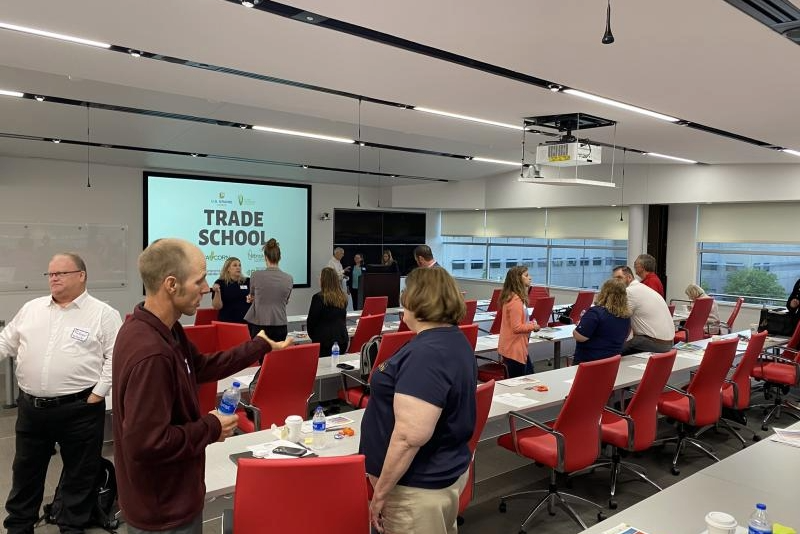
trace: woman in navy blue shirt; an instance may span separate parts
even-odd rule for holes
[[[416,269],[408,276],[401,300],[405,310],[404,320],[416,336],[373,372],[370,384],[371,395],[362,421],[360,451],[365,456],[367,473],[374,488],[374,495],[370,505],[371,524],[379,532],[398,533],[455,534],[459,496],[466,483],[471,456],[468,443],[474,429],[476,416],[475,395],[477,376],[476,362],[472,348],[456,324],[465,315],[465,304],[453,278],[443,269]]]
[[[235,257],[229,257],[224,263],[220,273],[220,278],[215,281],[211,289],[212,293],[212,308],[219,310],[218,321],[237,323],[245,323],[244,317],[250,306],[249,291],[250,279],[242,275],[241,261]]]
[[[630,310],[628,304],[626,287],[624,283],[615,279],[609,279],[603,285],[595,300],[595,305],[589,308],[583,315],[573,334],[576,341],[576,347],[572,362],[576,364],[583,362],[607,358],[621,353],[622,347],[630,331]]]

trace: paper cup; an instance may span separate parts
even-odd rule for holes
[[[708,534],[736,534],[737,521],[733,516],[724,512],[720,512],[712,511],[707,514],[705,518]]]
[[[751,333],[757,333],[758,329],[758,323],[752,323],[754,324],[750,324],[750,329]]]
[[[303,420],[302,416],[296,415],[291,415],[286,418],[285,423],[288,433],[287,440],[294,442],[298,442],[300,439],[301,427]]]

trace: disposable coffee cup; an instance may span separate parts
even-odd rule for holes
[[[758,329],[758,323],[752,323],[754,324],[750,324],[750,330],[753,334],[757,333]]]
[[[732,515],[722,512],[712,511],[707,514],[705,518],[708,534],[736,534],[737,521]]]
[[[285,420],[285,424],[288,431],[287,440],[294,442],[298,442],[300,439],[301,427],[303,420],[302,416],[296,415],[289,415]]]

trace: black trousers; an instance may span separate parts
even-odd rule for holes
[[[262,328],[267,336],[274,341],[282,341],[286,339],[288,334],[288,325],[271,326],[257,325],[250,323],[248,323],[249,330],[251,338],[256,336]]]
[[[61,533],[82,533],[90,518],[90,513],[95,497],[95,481],[100,468],[105,412],[105,402],[89,404],[84,400],[77,400],[60,406],[36,408],[27,397],[21,394],[18,400],[18,415],[16,425],[16,451],[12,469],[12,488],[6,503],[6,509],[9,515],[3,522],[8,534],[34,534],[33,526],[39,517],[48,465],[56,443],[59,444],[63,465],[61,493],[63,508],[58,520]]]
[[[359,299],[359,288],[350,288],[350,292],[352,299],[353,306],[353,310],[358,310],[362,308],[360,308]]]

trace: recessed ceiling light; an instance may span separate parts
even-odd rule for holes
[[[365,143],[363,142],[359,142],[359,145],[362,147],[366,146],[365,145]]]
[[[80,44],[109,49],[112,45],[107,43],[86,39],[79,37],[56,33],[38,29],[7,23],[0,21],[0,29],[4,29],[46,37]]]
[[[305,169],[308,169],[309,167],[309,166],[304,164],[304,165],[301,166]]]
[[[45,100],[45,97],[40,95],[37,95],[34,97],[36,101],[41,102]]]
[[[248,125],[244,124],[240,124],[238,127],[241,129],[248,129]]]
[[[261,3],[261,0],[242,0],[241,3],[244,7],[251,8]]]
[[[422,112],[432,114],[453,118],[490,125],[517,130],[523,130],[522,125],[517,125],[495,121],[464,115],[418,106],[413,106],[411,109]]]
[[[796,156],[800,157],[800,151],[791,149],[782,149],[782,153],[783,152]]]
[[[306,20],[310,22],[313,21],[314,21],[314,17],[312,16],[306,16]]]
[[[191,153],[190,155],[191,157],[195,157],[195,158],[199,156],[199,154],[197,153]]]
[[[6,90],[4,90],[0,89],[0,96],[23,97],[24,93],[16,91]]]
[[[550,84],[549,83],[548,88],[551,92],[557,92],[561,91],[563,87],[559,85],[555,84]]]
[[[568,94],[608,105],[631,111],[669,122],[679,122],[680,119],[674,117],[649,110],[628,104],[620,102],[596,95],[573,89],[565,89],[561,92]]]
[[[58,144],[62,141],[59,139],[55,138],[50,140],[52,141],[52,142],[56,144]]]
[[[137,50],[129,49],[128,52],[130,56],[135,58],[139,58],[142,56],[142,52]]]
[[[283,129],[261,126],[252,126],[252,129],[255,130],[286,135],[296,136],[341,143],[354,144],[355,140],[347,138],[323,135],[306,132]]]
[[[645,155],[668,159],[685,163],[696,164],[697,161],[689,159],[672,156],[658,153],[651,152],[647,152]]]
[[[502,160],[490,158],[478,157],[471,157],[472,161],[476,161],[480,162],[500,164],[518,167],[521,166],[521,163],[508,160]]]

